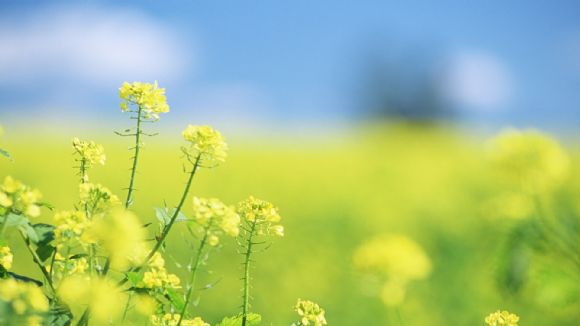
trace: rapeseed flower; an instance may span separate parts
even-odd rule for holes
[[[40,204],[39,202],[43,195],[38,190],[30,188],[19,181],[14,179],[10,176],[5,177],[3,184],[0,187],[0,215],[5,215],[9,212],[12,212],[16,214],[22,214],[28,217],[38,217],[41,213],[40,208]]]
[[[194,197],[193,200],[193,213],[192,218],[208,236],[209,242],[210,245],[214,246],[218,244],[220,235],[225,234],[229,236],[236,237],[239,233],[240,217],[232,207],[226,205],[218,199],[214,198],[208,198],[210,199]]]
[[[83,141],[76,137],[72,139],[72,143],[75,153],[79,156],[79,160],[81,161],[85,168],[89,168],[93,165],[99,164],[100,165],[104,165],[106,160],[106,155],[105,155],[103,146],[96,143],[92,141]]]
[[[184,139],[190,143],[189,147],[183,149],[190,157],[199,158],[199,163],[201,166],[210,167],[218,165],[226,161],[228,147],[221,133],[209,126],[200,126],[188,125],[182,133]]]
[[[489,326],[518,326],[519,316],[518,316],[507,311],[499,311],[492,313],[485,318],[485,323]]]
[[[303,326],[313,325],[314,326],[320,326],[327,325],[327,322],[325,318],[325,311],[317,304],[311,301],[299,299],[298,300],[294,308],[298,314],[300,318],[298,325]]]
[[[526,130],[522,131],[510,129],[501,133],[490,142],[490,159],[504,180],[515,185],[525,191],[535,193],[548,191],[553,189],[564,181],[568,174],[569,168],[569,157],[558,143],[547,135],[535,130]]]
[[[9,270],[12,268],[13,260],[13,255],[9,246],[0,246],[0,264],[5,270]]]
[[[284,237],[284,229],[282,225],[278,224],[280,222],[281,218],[276,207],[272,204],[266,201],[251,196],[248,198],[240,202],[237,207],[237,211],[241,218],[245,221],[255,225],[257,235],[272,235],[280,237]]]
[[[181,314],[169,314],[169,313],[162,316],[155,315],[151,316],[150,321],[153,326],[176,326],[180,320]],[[196,317],[192,319],[184,319],[181,321],[181,325],[188,326],[210,326],[210,324],[206,323],[200,317]]]
[[[123,101],[121,103],[121,109],[125,112],[130,111],[130,106],[136,104],[143,113],[145,118],[151,120],[159,120],[159,113],[165,113],[169,112],[169,107],[166,100],[165,92],[165,88],[159,88],[156,80],[153,84],[149,83],[135,82],[131,83],[125,82],[119,90],[120,97]]]
[[[355,267],[364,273],[376,276],[384,280],[383,287],[380,297],[387,306],[395,306],[402,303],[405,297],[406,286],[409,281],[425,279],[431,272],[432,267],[430,259],[419,245],[411,239],[402,235],[382,235],[368,240],[355,251],[353,259]]]
[[[0,280],[0,303],[9,306],[16,315],[23,315],[40,314],[48,311],[49,305],[47,298],[39,287],[33,283],[27,282],[22,282],[9,278]]]

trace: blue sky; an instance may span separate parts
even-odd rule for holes
[[[452,104],[467,121],[485,124],[545,125],[570,127],[580,123],[580,3],[573,1],[482,1],[478,3],[465,1],[75,1],[3,1],[0,7],[0,112],[5,118],[31,111],[41,116],[59,109],[77,116],[115,116],[118,101],[115,89],[123,80],[156,79],[166,87],[176,122],[187,116],[218,123],[325,123],[350,121],[357,117],[357,90],[361,82],[361,70],[370,53],[377,52],[389,56],[397,56],[404,71],[406,53],[426,52],[434,66],[442,67],[442,88]]]

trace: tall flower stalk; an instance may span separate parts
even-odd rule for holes
[[[214,247],[218,245],[220,240],[220,236],[225,235],[236,237],[239,233],[239,228],[240,218],[233,208],[226,205],[219,200],[214,198],[208,199],[193,197],[193,207],[192,226],[188,228],[194,236],[200,236],[201,238],[192,262],[189,266],[190,272],[190,279],[187,288],[187,292],[185,296],[185,302],[181,311],[179,320],[177,326],[181,325],[190,304],[195,288],[196,279],[197,273],[200,267],[204,262],[207,256],[207,246]]]
[[[251,270],[252,256],[255,251],[255,247],[266,242],[270,236],[275,236],[282,237],[284,234],[284,229],[282,225],[278,224],[281,219],[277,208],[270,203],[250,196],[249,198],[239,203],[237,210],[242,220],[242,230],[238,242],[241,247],[244,258],[243,267],[244,265],[243,280],[242,311],[242,326],[246,326],[248,320],[250,305]],[[256,239],[259,237],[266,238],[261,240]]]
[[[140,139],[142,135],[152,136],[157,135],[145,133],[142,128],[142,123],[147,122],[156,122],[159,118],[159,114],[169,112],[169,107],[166,101],[165,88],[159,88],[157,82],[153,84],[137,82],[130,84],[125,82],[119,90],[119,94],[122,100],[121,105],[122,111],[136,114],[130,118],[136,120],[135,133],[116,133],[121,136],[135,136],[135,145],[131,148],[134,152],[133,154],[129,185],[127,189],[127,195],[124,207],[128,208],[133,202],[133,193],[135,190],[135,179],[139,158],[140,150],[143,145]]]

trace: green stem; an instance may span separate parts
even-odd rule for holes
[[[141,126],[142,118],[141,120],[142,113],[142,109],[140,105],[137,112],[137,124],[136,128],[134,153],[130,179],[127,196],[125,203],[125,207],[128,208],[131,204],[133,199],[132,196],[134,189],[134,185],[139,155],[140,149],[141,148],[140,143],[140,138],[142,133]]]
[[[20,231],[20,234],[22,238],[25,243],[27,248],[31,255],[35,264],[38,266],[46,280],[49,286],[53,293],[56,293],[55,289],[53,285],[52,280],[49,273],[48,272],[42,264],[41,260],[33,249],[28,238]]]
[[[81,184],[83,184],[87,182],[88,180],[87,169],[86,164],[86,160],[83,158],[82,157],[80,164],[80,168]]]
[[[202,253],[205,246],[206,245],[209,232],[209,223],[205,230],[204,235],[198,248],[197,252],[191,272],[190,280],[185,302],[181,312],[179,320],[176,326],[180,326],[186,312],[192,296],[195,285],[197,271],[201,262]]]
[[[126,304],[124,308],[122,319],[122,322],[124,322],[126,318],[129,308],[132,297],[132,293],[129,293],[129,295]]]
[[[190,189],[192,182],[194,176],[199,166],[201,155],[198,155],[194,163],[187,182],[183,193],[179,203],[176,208],[171,218],[169,223],[164,227],[161,235],[156,243],[154,247],[148,255],[145,263],[149,261],[153,256],[161,247],[170,231],[178,216],[184,204]]]
[[[242,322],[242,326],[246,326],[249,304],[250,270],[251,257],[253,242],[252,242],[257,222],[256,218],[252,223],[247,241],[247,245],[245,254],[244,267],[244,286],[243,291]]]
[[[141,265],[136,267],[131,270],[133,272],[137,272],[141,270],[149,261],[154,255],[162,246],[165,240],[177,218],[184,204],[188,194],[195,174],[199,166],[201,157],[199,154],[193,164],[192,170],[190,171],[188,180],[185,187],[181,198],[171,218],[169,223],[164,227],[161,235],[153,248],[149,253],[146,258]],[[125,277],[117,284],[120,286],[126,283],[129,280]],[[105,270],[108,270],[108,263],[105,267]]]

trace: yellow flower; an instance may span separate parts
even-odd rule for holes
[[[13,204],[13,202],[11,198],[5,193],[0,191],[0,206],[2,206],[8,208],[12,206]]]
[[[276,223],[280,222],[281,218],[276,207],[272,204],[266,201],[252,197],[251,195],[249,198],[240,202],[237,207],[237,212],[243,220],[251,224],[255,224],[256,233],[262,235],[272,235],[282,237],[284,234],[284,230],[283,226]]]
[[[518,316],[507,311],[499,311],[492,313],[485,318],[485,323],[490,326],[518,326],[519,318]]]
[[[210,167],[218,165],[225,162],[227,155],[228,146],[225,142],[223,137],[220,132],[209,126],[198,126],[188,125],[182,133],[183,136],[186,141],[190,142],[189,148],[184,149],[188,154],[195,158],[199,157],[199,162],[200,166]]]
[[[96,143],[92,141],[83,141],[75,137],[72,141],[73,148],[75,152],[79,157],[82,164],[84,163],[86,168],[88,168],[95,164],[104,165],[106,160],[106,155],[104,154],[104,150],[103,146]]]
[[[311,301],[299,299],[298,300],[295,306],[295,310],[298,314],[300,318],[300,322],[297,324],[299,325],[308,326],[306,325],[320,326],[327,325],[325,317],[325,311],[317,304]]]
[[[386,306],[395,306],[401,304],[405,297],[406,287],[407,283],[413,280],[418,280],[426,278],[431,272],[432,267],[431,262],[426,254],[418,244],[408,237],[401,235],[381,235],[366,241],[355,251],[353,259],[355,267],[364,273],[375,276],[384,281],[380,296]]]
[[[356,267],[363,271],[368,271],[377,272],[400,279],[415,280],[426,278],[430,273],[432,268],[430,260],[421,247],[415,242],[406,236],[400,235],[385,235],[376,237],[367,241],[356,250],[354,256],[354,263]]]
[[[508,130],[499,134],[491,143],[490,159],[506,182],[512,183],[526,191],[535,192],[548,191],[561,184],[568,175],[569,159],[567,155],[557,142],[548,136],[535,130],[520,131],[516,130]]]
[[[112,208],[120,206],[121,202],[117,196],[113,194],[110,190],[100,184],[84,183],[79,184],[79,193],[81,205],[86,206],[90,209],[92,214],[103,212]]]
[[[0,247],[0,264],[4,269],[9,270],[12,268],[13,260],[13,255],[10,248],[7,246],[4,246]]]
[[[159,114],[169,112],[169,107],[166,101],[165,88],[159,88],[156,80],[153,84],[138,82],[129,83],[125,82],[119,90],[120,97],[123,101],[121,104],[121,109],[125,112],[130,111],[130,105],[137,105],[144,115],[145,119],[155,120],[159,120]]]
[[[150,317],[151,324],[154,326],[176,326],[178,323],[180,318],[180,314],[169,314],[169,313],[162,316],[154,315]],[[180,325],[187,326],[210,326],[210,324],[206,323],[199,317],[195,317],[194,319],[183,319]]]
[[[208,198],[210,199],[194,197],[193,200],[193,219],[208,236],[208,242],[211,246],[215,246],[219,244],[219,236],[225,234],[234,237],[239,234],[240,217],[239,216],[232,207],[226,205],[218,199],[214,198]]]
[[[130,257],[134,257],[135,251],[141,249],[145,240],[145,231],[139,219],[132,213],[125,210],[119,209],[106,214],[102,217],[93,222],[89,232],[90,236],[94,238],[111,257],[111,267],[117,269],[123,269],[135,261]]]
[[[72,276],[66,278],[61,282],[57,291],[58,296],[63,302],[72,307],[89,308],[91,312],[91,317],[97,321],[97,324],[110,324],[110,322],[121,314],[127,295],[118,288],[114,282],[104,278],[90,278],[82,276]]]
[[[150,260],[149,259],[148,270],[143,273],[143,278],[140,284],[137,284],[138,287],[143,288],[153,289],[160,288],[158,289],[171,288],[180,288],[180,280],[177,275],[168,273],[165,268],[165,261],[159,252],[156,252]]]
[[[19,315],[26,313],[34,314],[41,313],[48,311],[49,305],[47,298],[39,287],[32,283],[26,282],[21,282],[10,278],[0,280],[0,300],[10,304],[15,313]]]
[[[37,217],[41,214],[39,202],[43,195],[37,190],[27,186],[9,176],[6,176],[0,190],[0,207],[4,207],[0,213],[4,213],[7,211],[12,211],[18,214],[23,214],[29,217]]]
[[[3,191],[7,193],[14,193],[22,189],[24,186],[21,182],[14,179],[10,176],[6,176],[4,180],[4,182],[2,186]]]

